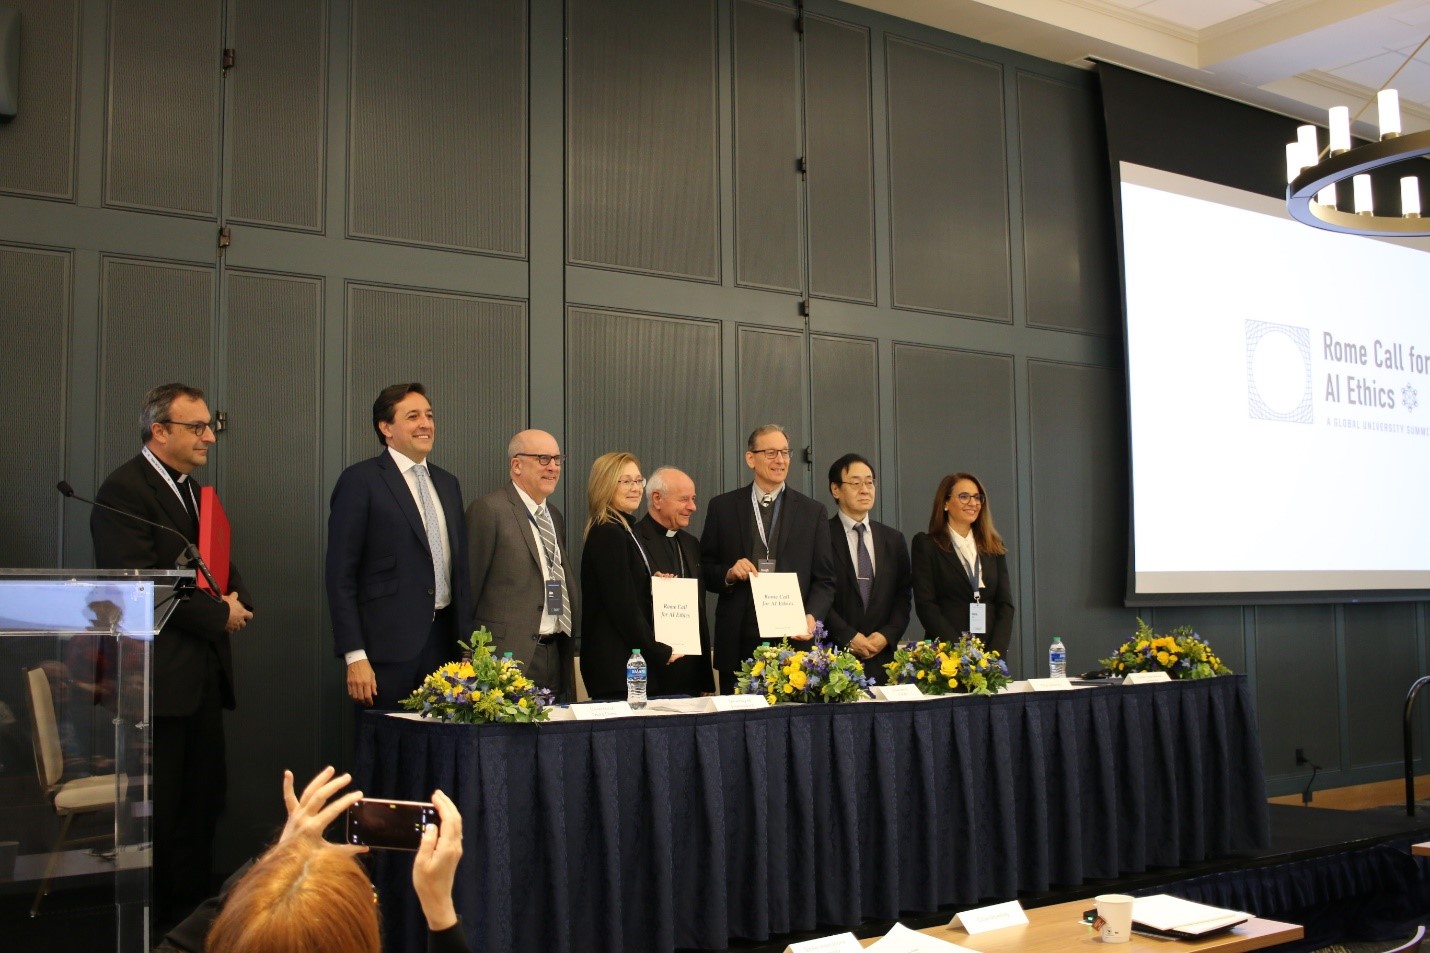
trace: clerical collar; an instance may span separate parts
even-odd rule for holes
[[[164,470],[175,483],[181,485],[186,482],[188,475],[177,470],[151,452],[151,456]]]
[[[669,538],[674,538],[677,534],[679,530],[671,529],[665,529],[665,535]]]

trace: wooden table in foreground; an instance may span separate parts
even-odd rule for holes
[[[1418,856],[1425,856],[1430,857],[1430,841],[1412,844],[1412,854]]]
[[[1239,953],[1267,948],[1304,938],[1304,930],[1300,925],[1258,918],[1254,918],[1228,931],[1202,941],[1169,940],[1133,935],[1127,944],[1104,944],[1092,927],[1081,922],[1082,912],[1096,906],[1091,898],[1027,910],[1029,925],[1010,927],[970,937],[961,927],[932,927],[921,932],[982,953],[1059,953],[1076,950],[1110,953],[1140,953],[1145,950],[1160,953]]]

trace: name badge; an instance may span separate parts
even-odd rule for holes
[[[757,560],[757,570],[762,573],[768,572],[772,573],[776,571],[776,560],[771,558],[766,558]]]
[[[986,634],[986,605],[977,602],[969,604],[969,633],[976,635]]]
[[[559,580],[547,579],[545,583],[546,603],[546,613],[555,616],[560,616],[562,611],[562,584]]]

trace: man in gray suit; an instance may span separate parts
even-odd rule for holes
[[[466,511],[474,608],[473,629],[484,626],[492,632],[494,649],[498,654],[508,651],[525,664],[526,673],[534,682],[553,691],[559,701],[571,702],[574,684],[573,637],[579,587],[564,544],[564,516],[547,502],[559,482],[563,460],[556,438],[541,430],[526,430],[514,436],[508,446],[511,483],[473,502]]]

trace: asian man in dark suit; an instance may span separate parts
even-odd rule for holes
[[[427,462],[435,441],[435,417],[421,383],[389,385],[373,404],[373,427],[384,449],[379,455],[349,466],[340,476],[331,495],[326,566],[326,581],[336,653],[345,658],[347,693],[358,706],[393,710],[437,667],[458,657],[457,640],[467,637],[472,604],[467,565],[467,543],[460,484],[454,475]]]
[[[565,544],[563,513],[548,501],[559,483],[564,459],[555,437],[546,431],[529,430],[516,434],[508,444],[510,483],[474,501],[466,512],[471,547],[471,586],[475,599],[474,628],[484,626],[492,632],[495,652],[512,651],[514,658],[524,663],[527,676],[565,703],[574,700],[574,620],[579,608],[579,577],[572,570]]]
[[[881,685],[888,679],[884,666],[892,659],[895,647],[907,628],[911,609],[911,575],[909,551],[904,536],[897,530],[868,517],[876,500],[876,479],[871,463],[860,455],[849,453],[834,462],[828,472],[830,491],[839,509],[830,522],[830,535],[836,572],[836,588],[833,605],[823,621],[833,641],[860,658],[865,674]]]
[[[236,565],[230,563],[227,593],[220,597],[198,592],[178,603],[153,645],[152,737],[154,749],[154,916],[161,929],[210,894],[213,838],[227,789],[222,710],[235,708],[234,676],[230,638],[252,619],[252,600]],[[98,503],[174,530],[169,532],[99,507],[90,516],[97,568],[173,569],[189,543],[198,540],[199,494],[191,474],[205,464],[216,438],[202,390],[181,384],[165,384],[148,392],[141,413],[142,452],[111,473],[96,493]]]
[[[745,460],[754,477],[751,484],[712,498],[701,540],[703,569],[708,590],[718,593],[714,639],[714,666],[720,674],[721,693],[732,693],[741,664],[761,642],[750,580],[761,568],[797,574],[806,611],[807,639],[813,634],[816,620],[824,618],[834,598],[834,568],[829,539],[828,516],[822,504],[785,485],[791,457],[788,438],[782,426],[768,423],[754,430],[748,439]]]

